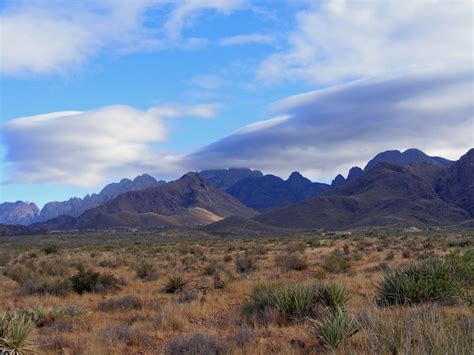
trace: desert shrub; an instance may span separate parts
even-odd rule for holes
[[[76,319],[84,315],[87,311],[83,308],[77,305],[67,305],[63,307],[48,307],[41,305],[39,305],[33,308],[21,309],[16,313],[24,315],[32,319],[38,328],[49,326],[59,321],[64,320],[69,320]]]
[[[346,258],[340,251],[336,250],[328,256],[326,258],[323,265],[326,270],[330,273],[340,273],[348,271],[350,268],[350,262]]]
[[[291,253],[296,252],[304,252],[307,246],[305,242],[301,240],[299,241],[294,241],[288,244],[286,250],[287,248],[287,252]]]
[[[402,252],[403,259],[404,258],[411,258],[411,254],[412,255],[410,250],[406,249]]]
[[[458,288],[455,270],[447,261],[438,259],[430,259],[418,265],[412,265],[388,271],[381,282],[377,286],[377,298],[379,303],[387,305],[398,304],[411,304],[437,300],[441,298],[448,297],[456,295]]]
[[[228,254],[227,254],[223,257],[223,261],[227,263],[232,261],[232,255]]]
[[[389,261],[394,259],[395,254],[393,250],[391,250],[386,254],[385,259],[387,261]]]
[[[214,273],[213,277],[214,287],[216,289],[225,289],[229,283],[233,280],[233,276],[229,271],[225,270],[219,270]]]
[[[310,247],[314,248],[322,246],[321,245],[321,241],[319,239],[315,238],[311,238],[311,239],[306,240],[306,244]]]
[[[338,348],[349,338],[359,331],[359,326],[353,316],[345,308],[337,307],[327,311],[325,315],[321,320],[309,319],[312,327],[316,334],[323,342],[325,346],[332,348]]]
[[[45,247],[41,250],[47,255],[52,254],[57,254],[59,251],[59,247],[56,245],[50,245]]]
[[[140,329],[136,329],[128,327],[125,323],[115,327],[111,327],[103,329],[99,334],[101,341],[107,345],[114,345],[118,342],[122,342],[129,346],[142,346],[151,344],[151,337],[147,333]]]
[[[189,303],[198,300],[199,298],[200,293],[196,290],[190,289],[192,290],[184,290],[184,291],[180,293],[178,300],[179,303]]]
[[[248,328],[242,328],[237,331],[233,337],[233,340],[237,346],[241,348],[244,347],[251,342],[252,342],[255,336],[253,330]]]
[[[119,288],[119,280],[112,275],[91,271],[93,270],[85,270],[80,267],[76,274],[71,277],[70,280],[71,281],[73,290],[78,293],[81,294],[89,292],[104,292],[115,289]]]
[[[35,321],[30,317],[24,314],[14,313],[4,313],[0,318],[0,349],[4,349],[17,352],[21,354],[35,352],[37,347],[30,341],[30,335],[35,327]]]
[[[449,319],[444,319],[437,306],[432,305],[428,306],[415,306],[411,308],[402,307],[380,308],[376,306],[367,306],[358,318],[361,329],[364,333],[361,353],[370,353],[383,354],[387,353],[398,354],[471,354],[473,339],[474,325],[472,316],[461,316]]]
[[[22,281],[20,292],[20,294],[25,295],[32,295],[36,294],[41,295],[45,295],[64,296],[72,291],[72,285],[70,280],[65,278],[59,277],[50,278],[42,276],[37,276],[39,277],[29,279]]]
[[[350,248],[348,244],[344,244],[343,249],[343,251],[345,255],[349,255],[350,253]]]
[[[141,261],[135,266],[135,270],[137,277],[141,279],[141,280],[148,281],[156,280],[158,278],[158,274],[156,269],[153,263],[148,261]]]
[[[319,284],[289,284],[285,285],[257,284],[254,288],[249,300],[242,308],[244,315],[250,315],[254,313],[264,312],[272,308],[279,312],[279,313],[288,320],[297,319],[301,319],[312,314],[319,300]]]
[[[304,257],[299,255],[300,254],[283,254],[278,256],[277,256],[275,260],[277,265],[281,268],[286,271],[291,270],[300,271],[306,269],[307,269],[308,265],[305,258]]]
[[[240,273],[244,273],[254,271],[256,268],[256,262],[254,258],[250,255],[245,254],[247,255],[239,255],[236,260],[235,263],[236,267],[236,271]]]
[[[105,300],[106,301],[101,301],[98,305],[98,309],[105,312],[110,311],[122,311],[137,310],[142,309],[143,305],[143,300],[135,295],[129,295],[118,298]]]
[[[186,285],[189,281],[185,280],[182,275],[170,275],[167,279],[165,285],[164,284],[164,289],[166,293],[176,293],[182,291]]]
[[[203,271],[203,274],[206,275],[210,276],[215,274],[218,271],[222,269],[222,265],[216,260],[211,260],[206,266]]]
[[[351,298],[349,293],[345,287],[335,283],[327,285],[323,285],[319,287],[319,299],[320,303],[326,307],[334,309],[338,307],[343,309]]]
[[[168,344],[165,350],[165,354],[172,355],[206,355],[210,354],[217,355],[221,355],[230,353],[229,347],[228,343],[213,336],[205,335],[198,333],[188,337],[184,336],[174,337]]]

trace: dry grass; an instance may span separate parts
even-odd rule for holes
[[[454,249],[464,253],[472,248],[473,233],[464,231],[430,231],[408,235],[397,231],[360,232],[345,238],[306,236],[289,238],[231,239],[204,239],[196,230],[196,239],[187,237],[177,243],[178,236],[156,240],[150,234],[144,237],[137,235],[119,236],[120,242],[109,238],[101,243],[96,236],[77,244],[77,238],[45,237],[49,246],[36,241],[27,246],[22,240],[6,239],[0,242],[0,315],[6,312],[23,312],[41,319],[31,335],[31,340],[43,354],[171,353],[192,348],[195,353],[266,354],[270,353],[297,354],[333,352],[341,353],[387,353],[396,348],[399,353],[444,353],[447,344],[459,354],[472,348],[472,310],[468,304],[468,296],[413,307],[407,306],[380,307],[373,303],[377,284],[383,277],[386,269],[420,262],[431,256],[442,257]],[[284,284],[313,283],[344,285],[350,295],[348,309],[361,329],[334,349],[329,348],[304,317],[284,322],[277,310],[269,310],[264,315],[266,322],[250,322],[241,310],[257,284],[267,283]],[[80,295],[71,288],[58,295],[53,292],[25,292],[24,280],[69,280],[81,266],[87,270],[113,276],[119,283],[118,287]],[[179,275],[187,282],[175,292],[169,294],[164,290],[171,275]],[[312,314],[313,319],[322,319],[326,311],[320,305]],[[410,329],[410,340],[397,339],[408,334]],[[465,294],[472,293],[472,288],[463,290]],[[225,286],[220,283],[225,277]]]

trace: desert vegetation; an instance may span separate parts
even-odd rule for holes
[[[308,354],[325,353],[348,354],[471,354],[474,346],[473,292],[474,282],[474,235],[467,231],[429,231],[410,233],[393,230],[362,230],[345,237],[306,234],[292,237],[228,238],[201,235],[192,229],[156,232],[107,234],[103,232],[79,237],[68,235],[0,238],[0,348],[16,350],[21,353],[60,354],[154,353],[159,354]]]

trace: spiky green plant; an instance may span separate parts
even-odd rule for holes
[[[413,304],[436,300],[444,297],[455,296],[458,292],[458,286],[452,266],[444,260],[436,259],[429,259],[423,263],[418,265],[410,265],[406,267],[389,270],[385,275],[383,280],[376,286],[377,290],[377,298],[379,303],[387,305],[400,304]]]
[[[315,306],[318,301],[319,287],[311,284],[305,284],[301,285],[284,285],[274,290],[273,297],[273,302],[276,309],[282,314],[288,318],[302,318],[311,315]]]
[[[349,313],[347,309],[337,306],[334,308],[328,308],[323,318],[319,320],[308,318],[314,331],[327,347],[335,349],[339,347],[349,338],[359,331],[359,325],[353,316]]]
[[[164,287],[165,292],[170,293],[176,293],[183,290],[185,286],[189,281],[187,281],[180,275],[170,275],[167,280]]]
[[[35,326],[35,321],[30,317],[24,314],[10,313],[5,313],[0,319],[0,348],[7,349],[22,354],[34,352],[36,351],[36,347],[28,338]]]
[[[324,285],[319,288],[319,299],[322,304],[326,307],[334,308],[339,307],[345,307],[347,303],[351,298],[346,288],[342,285],[337,284],[333,283],[328,285]]]

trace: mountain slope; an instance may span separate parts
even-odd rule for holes
[[[286,181],[274,175],[267,175],[256,178],[247,178],[240,180],[225,191],[236,198],[245,205],[256,210],[262,211],[281,206],[306,200],[311,197],[316,196],[330,189],[329,185],[320,183],[314,183],[297,172],[293,172]]]
[[[66,201],[58,202],[49,202],[43,207],[40,214],[34,221],[38,222],[49,220],[62,215],[67,215],[76,217],[78,216],[87,210],[101,205],[113,199],[123,193],[131,191],[136,191],[159,186],[165,183],[164,181],[158,181],[150,175],[144,174],[132,180],[128,179],[123,179],[119,182],[106,185],[98,194],[87,195],[83,198],[74,197]]]
[[[394,165],[402,166],[406,166],[411,164],[422,163],[427,163],[439,166],[445,166],[449,165],[452,161],[439,157],[432,157],[427,155],[423,152],[417,149],[409,149],[403,152],[403,153],[397,150],[391,150],[383,152],[378,154],[372,159],[368,162],[364,169],[365,173],[366,172],[372,169],[380,163],[385,162]]]
[[[450,167],[443,168],[432,164],[421,164],[409,166],[397,166],[381,163],[353,181],[345,184],[325,194],[302,203],[271,211],[255,217],[257,221],[274,226],[300,228],[347,228],[360,226],[415,225],[447,225],[464,221],[470,217],[468,212],[452,203],[440,197],[435,189],[437,179],[442,172]]]
[[[20,201],[14,202],[5,202],[0,204],[0,224],[21,225],[27,225],[34,222],[39,215],[40,211],[36,204]]]
[[[188,173],[179,179],[161,186],[138,191],[133,191],[125,193],[105,204],[96,208],[88,210],[73,221],[62,226],[62,228],[74,229],[125,227],[168,226],[188,226],[213,223],[225,217],[234,216],[250,217],[256,214],[233,197],[208,183],[195,173]]]
[[[456,162],[446,169],[444,169],[436,183],[436,189],[439,195],[446,200],[450,201],[465,210],[474,218],[474,148],[472,148]]]
[[[198,174],[210,183],[216,187],[220,189],[225,190],[239,181],[245,178],[254,178],[263,176],[262,172],[258,170],[252,170],[248,168],[230,168],[228,169],[224,169],[204,170],[199,172]]]

